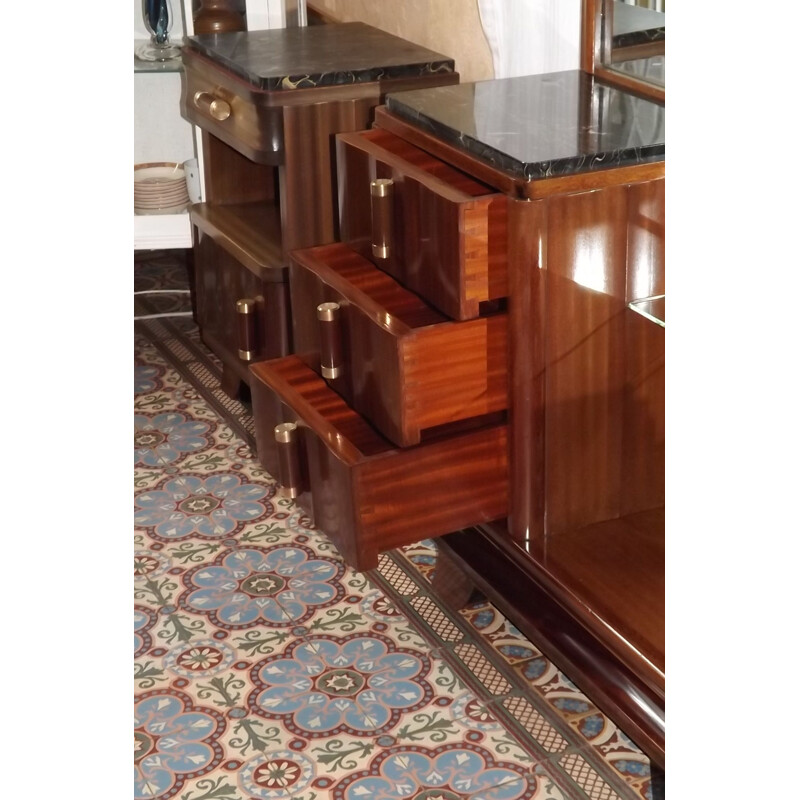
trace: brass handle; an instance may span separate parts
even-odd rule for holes
[[[320,344],[320,364],[322,377],[326,379],[337,379],[342,373],[342,352],[341,311],[340,304],[333,302],[326,302],[317,306],[317,316],[319,324]]]
[[[199,91],[194,94],[194,103],[197,108],[218,121],[223,121],[229,118],[232,112],[230,104],[226,101],[215,97],[210,92]]]
[[[245,361],[250,361],[255,357],[257,339],[256,328],[256,312],[257,308],[255,299],[245,298],[237,301],[236,306],[237,317],[238,351],[239,358]]]
[[[372,180],[370,185],[371,203],[372,247],[372,253],[375,258],[382,259],[389,259],[391,242],[393,234],[393,193],[394,180],[386,178]]]
[[[274,429],[274,433],[278,454],[278,476],[275,476],[290,498],[295,498],[300,494],[302,481],[302,474],[300,461],[298,427],[297,423],[289,422],[276,425]]]

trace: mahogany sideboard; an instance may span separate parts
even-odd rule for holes
[[[250,381],[249,364],[290,353],[292,331],[288,291],[288,253],[297,248],[334,241],[337,237],[336,176],[332,137],[338,132],[362,130],[371,124],[373,110],[390,91],[458,83],[453,60],[359,22],[272,30],[210,33],[189,37],[182,50],[183,70],[181,113],[202,130],[205,202],[191,206],[194,263],[195,313],[203,342],[223,361],[223,388],[233,397]]]
[[[664,643],[664,348],[665,321],[664,202],[664,106],[601,84],[587,73],[575,72],[504,81],[470,91],[458,87],[388,97],[388,112],[379,113],[377,122],[508,195],[509,435],[509,506],[506,518],[442,537],[439,585],[457,603],[464,601],[472,584],[484,591],[582,687],[661,768],[664,764],[665,656]]]
[[[289,277],[295,353],[250,366],[259,458],[334,541],[347,561],[361,570],[374,567],[380,552],[421,538],[441,536],[436,584],[456,604],[464,602],[472,585],[481,589],[662,767],[664,759],[664,106],[597,82],[589,72],[566,72],[390,93],[375,113],[374,128],[336,135],[340,242],[296,250],[290,257]]]

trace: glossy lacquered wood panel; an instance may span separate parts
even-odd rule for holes
[[[369,126],[378,96],[366,97],[288,106],[283,110],[283,128],[287,143],[284,160],[280,167],[280,201],[283,224],[284,249],[287,254],[294,249],[333,242],[338,234],[337,194],[336,190],[337,180],[334,146],[334,135],[340,132],[361,130]]]
[[[265,281],[284,282],[289,278],[282,246],[279,208],[274,202],[219,205],[207,203],[194,204],[191,208],[191,220],[193,225],[214,240],[218,246],[227,252],[241,265],[252,272],[258,278]]]
[[[247,367],[253,361],[281,356],[289,353],[291,340],[287,270],[273,270],[270,280],[264,280],[254,271],[246,267],[201,226],[195,226],[194,256],[198,323],[203,341],[222,360],[224,367],[223,383],[230,394],[237,394],[239,381],[249,383],[250,377]],[[251,344],[252,353],[246,360],[238,353],[242,347],[237,310],[237,301],[250,298],[255,304],[254,340]],[[283,280],[273,279],[283,275]]]
[[[321,329],[316,310],[321,303],[337,303],[341,307],[335,324],[342,344],[338,376],[328,379],[332,388],[379,429],[383,435],[401,447],[419,444],[422,432],[460,420],[483,416],[508,408],[507,335],[507,315],[502,313],[460,322],[447,319],[370,262],[342,243],[293,252],[290,268],[290,279],[295,352],[313,369],[320,373]]]
[[[308,482],[299,488],[297,502],[334,542],[346,561],[359,570],[376,567],[378,553],[431,536],[437,536],[467,525],[504,516],[507,509],[507,437],[505,424],[489,424],[484,427],[436,437],[416,447],[399,449],[380,435],[296,355],[251,366],[251,384],[258,453],[262,465],[274,476],[280,475],[279,453],[273,430],[281,422],[297,422],[303,475]]]
[[[659,764],[664,761],[664,327],[630,309],[631,300],[664,291],[664,179],[629,185],[620,172],[618,185],[531,201],[509,200],[509,308],[511,392],[511,501],[507,527],[463,548],[489,584],[506,579],[512,561],[519,564],[521,587],[494,587],[511,609],[514,622],[535,632],[585,691]],[[544,605],[531,615],[527,598],[541,595],[550,605],[554,621],[548,624]],[[490,541],[503,552],[487,579]]]
[[[646,187],[623,185],[526,203],[513,200],[511,241],[517,250],[510,262],[510,302],[512,394],[511,427],[522,434],[511,441],[515,483],[509,527],[516,538],[530,542],[531,549],[540,556],[548,537],[663,504],[663,424],[663,404],[659,410],[659,371],[663,374],[663,329],[653,323],[652,335],[640,336],[640,321],[646,322],[627,307],[631,286],[658,287],[663,263],[663,225],[647,211],[663,203],[663,180]],[[631,464],[654,464],[647,471],[633,470]]]
[[[664,511],[663,507],[635,512],[549,537],[544,565],[550,575],[573,594],[576,602],[583,603],[615,633],[613,637],[607,636],[609,648],[638,672],[653,690],[663,695],[665,684],[665,604]]]
[[[442,312],[455,319],[468,319],[478,316],[481,302],[505,297],[507,293],[505,199],[483,184],[381,128],[354,134],[337,135],[341,239]],[[390,221],[387,241],[375,230],[371,182],[377,179],[390,180],[392,185],[386,213]],[[378,255],[372,249],[378,238],[385,244],[385,253]]]
[[[188,120],[238,151],[253,162],[272,165],[280,164],[283,154],[283,134],[281,108],[270,104],[268,94],[256,90],[245,82],[188,48],[182,50],[183,69],[182,76],[181,113]],[[225,118],[219,119],[211,115],[207,103],[198,102],[198,98],[217,101],[218,105],[215,111]]]
[[[205,201],[212,205],[225,205],[255,203],[274,203],[277,196],[277,170],[275,166],[260,164],[251,161],[235,149],[203,129],[202,135]]]
[[[463,603],[471,594],[471,588],[477,588],[577,684],[580,689],[629,736],[661,768],[665,762],[665,699],[663,673],[641,656],[635,648],[636,640],[627,643],[598,614],[587,598],[575,593],[576,583],[574,578],[567,584],[558,580],[524,549],[510,538],[504,524],[494,523],[447,535],[440,540],[439,553],[447,562],[443,571],[444,593],[456,603]],[[651,597],[658,592],[640,580],[639,586]],[[601,582],[604,574],[590,568],[596,582]],[[602,538],[594,542],[594,552],[602,548]],[[439,592],[438,565],[433,586]],[[455,581],[459,571],[466,580]],[[629,592],[635,592],[635,587],[626,582]],[[636,572],[629,569],[628,574],[635,578]],[[634,608],[631,620],[640,612]],[[643,551],[643,558],[653,553]]]

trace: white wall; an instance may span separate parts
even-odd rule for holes
[[[180,73],[135,73],[134,78],[134,163],[144,163],[164,161],[182,162],[195,156],[193,126],[181,117],[179,107],[181,87]]]
[[[360,21],[454,59],[462,83],[492,78],[492,59],[479,17],[477,0],[311,0],[314,6],[343,22]]]
[[[491,50],[495,78],[502,78],[567,70],[578,69],[580,62],[581,0],[478,0],[481,21]]]

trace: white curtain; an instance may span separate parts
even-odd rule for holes
[[[581,0],[478,0],[481,21],[492,53],[495,78],[502,78],[567,70],[579,68],[580,54]]]

